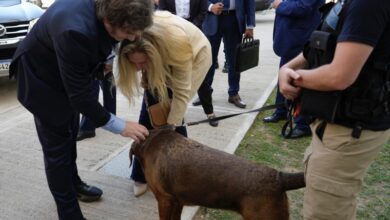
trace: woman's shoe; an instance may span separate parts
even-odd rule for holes
[[[210,126],[217,127],[218,125],[218,121],[216,120],[212,120],[216,118],[215,114],[213,113],[208,115],[207,116],[208,120],[209,118],[209,122]]]
[[[138,197],[142,195],[146,192],[148,188],[146,183],[136,182],[134,182],[133,189],[135,198],[136,197]]]

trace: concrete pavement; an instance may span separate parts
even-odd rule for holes
[[[57,218],[55,203],[48,188],[44,171],[41,148],[38,141],[32,117],[27,111],[16,102],[14,82],[3,86],[6,82],[1,79],[0,84],[0,214],[0,220],[29,219],[49,220]],[[132,182],[128,178],[130,173],[128,155],[131,140],[107,132],[102,129],[96,129],[97,134],[95,138],[87,139],[78,143],[78,166],[81,177],[88,183],[101,187],[104,192],[103,197],[100,201],[93,203],[80,203],[84,214],[87,219],[148,220],[158,219],[157,204],[150,190],[141,198],[134,198],[132,190]],[[247,104],[246,110],[257,108],[262,106],[276,84],[279,60],[273,53],[272,47],[273,11],[256,13],[255,38],[260,38],[260,63],[257,67],[242,73],[240,96]],[[233,153],[256,117],[256,113],[251,113],[221,121],[217,129],[206,124],[188,127],[189,137],[214,148],[228,152]],[[244,111],[227,102],[227,74],[222,73],[221,68],[216,71],[213,87],[214,87],[213,100],[215,112],[218,116]],[[138,117],[141,97],[131,106],[122,95],[119,95],[117,110],[120,117],[135,121]],[[188,122],[206,119],[202,108],[189,105],[185,120]],[[191,219],[197,208],[191,207],[183,211],[182,219]],[[219,59],[220,68],[223,64],[224,55],[221,48]]]

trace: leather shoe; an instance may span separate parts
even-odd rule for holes
[[[87,185],[85,182],[81,182],[80,184],[76,186],[77,197],[80,201],[87,202],[91,202],[99,200],[102,194],[103,194],[102,190],[94,186]]]
[[[290,137],[288,138],[293,139],[295,139],[308,136],[311,136],[312,134],[310,129],[300,129],[296,127],[294,127]]]
[[[79,141],[83,140],[87,138],[91,138],[96,136],[96,134],[94,130],[79,130],[76,140]]]
[[[133,189],[135,197],[138,197],[142,195],[146,192],[148,188],[146,183],[136,182],[135,180],[133,187]]]
[[[212,120],[217,117],[215,115],[214,113],[211,114],[210,113],[207,117],[209,120],[208,124],[209,122],[210,126],[217,127],[218,125],[218,121],[216,120]]]
[[[266,123],[275,123],[281,120],[285,120],[287,119],[286,115],[275,114],[275,113],[270,116],[263,118],[263,122]]]
[[[198,106],[201,105],[200,99],[198,98],[196,99],[192,102],[193,107],[194,106]]]
[[[229,66],[227,62],[225,61],[222,71],[224,73],[228,73]]]
[[[229,97],[228,102],[233,104],[237,107],[242,108],[246,108],[246,104],[242,101],[239,95],[238,94],[234,96],[231,96]]]

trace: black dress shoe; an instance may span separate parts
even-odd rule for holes
[[[198,106],[201,105],[200,99],[198,98],[196,99],[192,102],[193,107],[194,106]]]
[[[229,66],[227,62],[225,61],[222,71],[224,73],[228,73]]]
[[[286,115],[275,114],[275,113],[270,116],[263,118],[263,122],[266,123],[275,123],[281,120],[285,120],[287,119]]]
[[[96,134],[94,130],[79,130],[76,140],[79,141],[80,141],[87,138],[91,138],[96,136]]]
[[[212,115],[207,116],[209,120],[209,122],[207,122],[211,125],[209,126],[217,127],[218,126],[218,122],[219,121],[215,120],[212,119],[216,118],[215,114],[212,114]]]
[[[310,129],[300,129],[296,127],[294,127],[290,137],[288,138],[293,139],[295,139],[308,136],[311,136],[312,134]]]
[[[239,95],[237,93],[237,95],[229,97],[228,102],[233,104],[237,107],[242,108],[246,108],[246,104],[242,101]]]
[[[74,188],[76,188],[77,195],[77,199],[84,202],[91,202],[99,200],[103,192],[102,191],[102,190],[94,186],[87,185],[85,182],[82,182]]]

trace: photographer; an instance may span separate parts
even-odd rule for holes
[[[356,211],[357,195],[362,185],[363,178],[368,168],[380,151],[388,141],[390,134],[389,90],[390,74],[390,2],[378,0],[351,0],[338,2],[330,11],[326,17],[320,31],[312,34],[312,42],[305,48],[304,52],[282,67],[279,73],[280,91],[288,99],[296,99],[302,94],[302,111],[317,118],[311,125],[313,136],[312,141],[305,154],[306,177],[306,187],[304,197],[304,219],[355,219]],[[325,39],[326,33],[330,33],[328,40],[323,42],[319,39]],[[329,48],[332,42],[334,36],[334,46]],[[315,108],[318,106],[326,106],[326,108]],[[306,100],[311,100],[305,107]],[[322,46],[325,42],[326,50]]]

